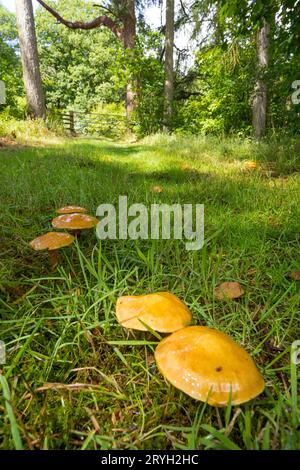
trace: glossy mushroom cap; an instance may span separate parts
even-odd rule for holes
[[[192,319],[191,313],[184,303],[179,300],[175,295],[167,292],[161,292],[138,296],[123,296],[118,299],[116,307],[116,315],[119,323],[126,328],[144,331],[148,331],[144,324],[156,331],[165,333],[176,331],[188,325]]]
[[[33,240],[29,243],[32,248],[37,251],[46,249],[50,250],[56,250],[63,247],[70,245],[74,241],[74,237],[68,233],[58,232],[49,232]]]
[[[52,222],[53,227],[60,229],[78,230],[85,229],[93,228],[98,224],[99,220],[96,218],[89,215],[77,213],[67,214],[61,215],[53,219]]]
[[[56,210],[57,213],[62,214],[83,213],[86,213],[87,211],[88,210],[79,206],[65,206],[67,207],[60,208]]]
[[[173,385],[192,397],[214,406],[226,406],[231,398],[231,403],[235,405],[249,401],[261,393],[265,386],[264,380],[249,354],[228,336],[220,331],[208,327],[192,326],[177,331],[160,342],[155,351],[155,358],[159,369],[163,376]]]

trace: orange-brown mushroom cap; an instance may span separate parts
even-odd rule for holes
[[[79,206],[65,206],[67,207],[60,208],[56,210],[57,213],[62,214],[83,213],[86,213],[87,211],[88,210]]]
[[[215,290],[215,296],[218,300],[235,299],[240,297],[244,295],[244,291],[240,283],[235,281],[233,282],[224,282],[217,286]]]
[[[52,220],[53,227],[60,229],[78,230],[85,229],[93,228],[98,224],[99,220],[96,218],[86,214],[76,213],[71,214],[64,214],[57,217]]]
[[[230,400],[235,405],[251,400],[264,390],[265,383],[263,378],[249,354],[227,335],[217,330],[202,326],[191,326],[177,331],[160,342],[155,351],[155,358],[159,369],[163,376],[173,385],[192,397],[214,406],[226,406]]]
[[[116,316],[119,323],[126,328],[143,331],[147,331],[146,325],[156,331],[165,333],[169,332],[173,332],[185,327],[191,322],[192,318],[191,313],[184,303],[179,300],[175,295],[167,292],[156,293],[138,296],[123,296],[118,299],[116,307]]]
[[[50,250],[56,250],[63,247],[70,245],[74,241],[74,237],[68,233],[58,232],[49,232],[45,234],[36,238],[29,243],[32,248],[37,251],[46,249]]]

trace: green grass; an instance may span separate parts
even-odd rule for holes
[[[1,338],[7,345],[7,364],[2,366],[1,382],[6,391],[0,402],[0,448],[59,449],[300,449],[300,418],[296,367],[290,363],[291,343],[300,338],[299,318],[300,284],[287,276],[294,269],[300,269],[300,140],[274,141],[258,144],[248,141],[155,136],[134,144],[82,139],[41,141],[32,146],[0,148],[0,292]],[[218,410],[187,396],[165,382],[155,366],[153,354],[158,339],[149,332],[127,332],[116,323],[114,311],[116,300],[120,295],[145,293],[170,289],[192,309],[194,323],[217,328],[229,334],[251,354],[264,376],[267,384],[264,394],[246,405]],[[205,203],[205,245],[201,251],[187,252],[183,241],[97,241],[93,231],[83,233],[78,245],[64,249],[58,270],[51,272],[47,254],[33,252],[27,244],[31,239],[49,230],[55,208],[69,204],[84,205],[94,215],[98,205],[104,202],[117,203],[119,195],[128,195],[128,203]],[[232,280],[240,281],[246,294],[238,301],[219,302],[214,298],[214,289],[219,282]],[[255,171],[244,171],[243,161],[247,159],[257,160],[259,168]],[[155,184],[162,187],[161,194],[150,191]]]

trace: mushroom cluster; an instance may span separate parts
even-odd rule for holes
[[[117,321],[125,328],[145,331],[152,330],[164,333],[173,333],[160,341],[155,351],[155,359],[159,370],[164,377],[175,387],[196,399],[218,407],[226,406],[230,403],[236,405],[246,402],[254,398],[264,390],[265,383],[253,360],[247,352],[227,335],[220,331],[204,326],[189,326],[192,321],[192,315],[186,305],[173,294],[168,292],[159,292],[150,294],[137,296],[124,296],[117,299],[116,312]]]
[[[230,404],[236,405],[249,401],[264,391],[265,383],[253,360],[247,352],[227,335],[220,331],[204,326],[191,326],[192,320],[192,314],[186,305],[175,295],[169,292],[157,292],[143,295],[123,296],[117,300],[116,309],[116,317],[119,324],[128,329],[171,334],[160,341],[155,351],[155,358],[159,371],[172,385],[194,398],[215,406],[221,407]],[[98,219],[87,214],[85,208],[74,206],[68,206],[56,210],[59,215],[52,220],[52,226],[57,229],[70,230],[72,234],[65,232],[49,232],[36,238],[29,243],[34,250],[48,250],[52,269],[58,264],[58,250],[73,243],[74,239],[79,235],[81,230],[92,228],[98,224]],[[219,300],[238,298],[245,293],[238,282],[225,282],[216,288],[215,297]]]
[[[52,220],[52,227],[59,229],[64,229],[72,231],[73,235],[66,232],[49,232],[34,239],[29,244],[35,251],[44,250],[49,250],[50,263],[53,270],[57,266],[59,258],[58,250],[73,243],[74,239],[79,235],[81,230],[95,227],[98,223],[98,219],[86,214],[87,210],[79,206],[67,206],[56,210],[56,212],[60,215]]]

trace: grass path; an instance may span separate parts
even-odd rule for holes
[[[300,141],[273,142],[259,145],[247,142],[157,136],[135,144],[119,144],[94,140],[75,139],[0,149],[0,339],[6,342],[7,364],[1,367],[10,409],[1,397],[0,404],[0,444],[1,448],[86,449],[235,449],[296,449],[300,443],[297,372],[290,360],[291,343],[299,338],[300,283],[289,278],[292,269],[300,269]],[[128,334],[115,322],[114,307],[118,295],[153,292],[157,290],[170,290],[179,296],[192,310],[195,323],[218,328],[229,334],[250,352],[268,382],[264,394],[246,406],[216,410],[181,393],[163,380],[155,366],[153,353],[157,339],[151,335],[137,332]],[[85,233],[80,240],[80,247],[73,246],[64,250],[58,271],[50,272],[47,255],[33,253],[27,244],[31,239],[49,230],[55,208],[70,204],[86,206],[93,215],[100,202],[117,203],[119,195],[128,195],[128,203],[205,203],[205,247],[199,252],[186,252],[183,241],[97,241],[93,232]],[[214,288],[220,281],[239,281],[247,293],[238,301],[219,302],[214,297]],[[258,170],[246,172],[243,161],[248,159],[257,160]],[[162,191],[158,193],[152,191],[153,186],[160,186]]]

